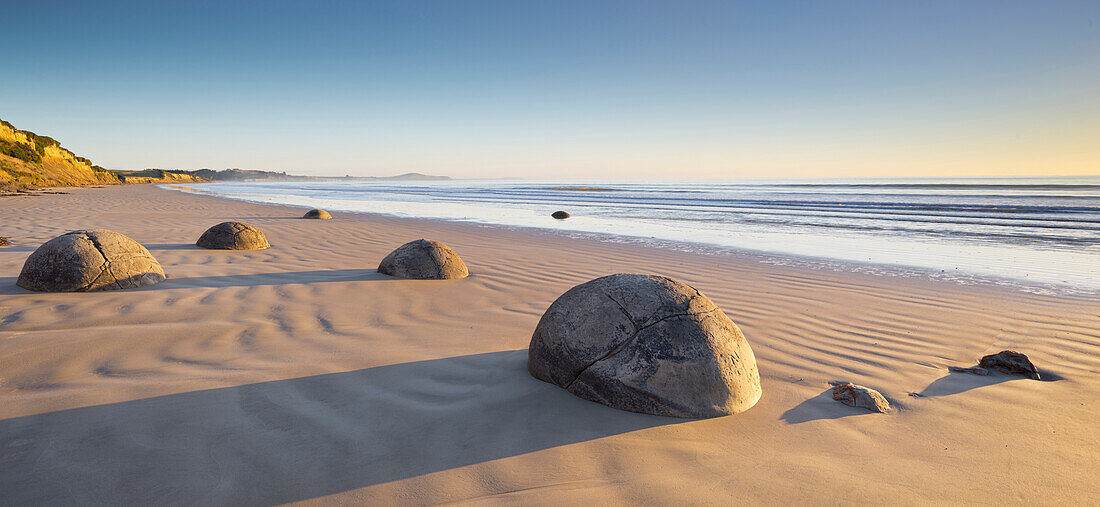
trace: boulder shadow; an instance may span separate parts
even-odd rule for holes
[[[355,489],[690,420],[623,412],[577,398],[559,388],[532,378],[526,371],[526,349],[452,357],[149,398],[0,420],[0,488],[8,504],[226,504],[267,505],[306,500]]]
[[[253,286],[364,281],[371,281],[394,280],[392,277],[378,273],[376,269],[345,269],[341,270],[319,270],[309,271],[264,273],[240,275],[228,275],[172,278],[170,274],[167,280],[158,284],[136,290],[148,290],[205,287],[218,287]]]
[[[987,376],[978,375],[967,373],[949,371],[947,375],[935,380],[918,393],[918,397],[936,397],[953,395],[979,388],[1011,381],[1036,381],[1021,375],[1009,375],[993,371]],[[1064,380],[1064,377],[1050,371],[1039,369],[1040,382],[1053,382]]]

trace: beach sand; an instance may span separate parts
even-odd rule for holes
[[[0,199],[0,235],[12,240],[0,256],[0,504],[271,504],[284,502],[414,504],[455,502],[547,504],[966,503],[1097,504],[1100,497],[1100,305],[1094,297],[1034,294],[1008,288],[778,265],[743,254],[710,255],[527,230],[344,213],[326,221],[300,220],[304,208],[247,203],[138,185],[71,189],[70,194]],[[659,273],[691,284],[715,301],[744,331],[758,359],[764,394],[757,406],[739,415],[703,420],[675,419],[623,412],[582,400],[526,373],[526,347],[543,310],[568,288],[598,276],[619,272]],[[31,293],[14,285],[22,263],[39,244],[65,231],[110,228],[144,243],[164,267],[168,281],[138,290],[91,293]],[[382,256],[407,241],[423,237],[443,241],[464,257],[472,276],[456,281],[409,281],[375,273]],[[202,250],[193,243],[209,225],[239,219],[263,229],[273,247],[249,252]],[[1047,379],[949,374],[948,365],[973,366],[981,356],[1007,349],[1025,352]],[[878,389],[893,402],[895,414],[877,414],[835,403],[827,392],[830,380],[846,380]]]

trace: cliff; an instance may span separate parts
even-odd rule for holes
[[[19,130],[9,123],[0,119],[0,188],[14,190],[42,186],[72,186],[102,184],[117,184],[121,181],[111,172],[101,167],[93,165],[88,159],[77,156],[63,147],[54,139],[27,131]]]

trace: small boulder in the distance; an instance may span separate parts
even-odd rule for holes
[[[127,236],[113,231],[100,229],[69,232],[44,243],[28,257],[17,280],[17,285],[28,290],[50,292],[80,292],[128,289],[155,284],[165,280],[166,276],[160,264],[142,245]]]
[[[888,401],[882,394],[875,390],[867,387],[846,382],[835,381],[830,383],[833,387],[832,392],[833,399],[847,405],[854,407],[860,407],[874,412],[887,413],[890,411],[890,405]]]
[[[229,221],[215,225],[203,233],[195,244],[200,247],[210,249],[239,250],[249,250],[262,249],[270,247],[265,235],[258,229],[245,223]]]
[[[10,242],[6,237],[5,237],[0,236],[0,246],[5,246],[11,243]]]
[[[976,367],[949,367],[949,371],[982,375],[988,375],[991,370],[1010,375],[1022,375],[1035,380],[1040,380],[1040,375],[1038,370],[1025,354],[1010,350],[1005,350],[998,353],[983,356]]]
[[[567,219],[571,216],[568,212],[559,210],[552,213],[551,216],[556,219],[561,220]]]
[[[701,418],[731,415],[751,409],[761,397],[760,377],[753,351],[738,327],[707,297],[688,285],[662,276],[638,274],[616,274],[595,279],[571,288],[550,305],[538,323],[529,346],[528,371],[536,378],[558,386],[581,398],[622,410],[663,416]]]
[[[311,209],[301,218],[308,219],[331,219],[332,215],[325,210],[321,209]]]
[[[401,278],[414,279],[459,279],[467,277],[469,273],[467,267],[460,257],[450,248],[441,242],[423,239],[419,239],[402,245],[386,256],[381,262],[377,270],[380,273]]]

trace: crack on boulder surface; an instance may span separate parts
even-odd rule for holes
[[[103,272],[105,272],[111,277],[111,282],[121,290],[124,289],[116,276],[111,269],[111,263],[106,253],[96,238],[89,234],[85,233],[83,236],[88,239],[104,259],[103,271],[94,281],[80,290],[86,290],[102,276]]]
[[[589,369],[602,361],[606,360],[618,354],[630,344],[634,342],[643,330],[670,319],[678,317],[698,316],[712,314],[720,310],[717,308],[702,312],[679,313],[667,315],[655,321],[644,326],[638,326],[629,313],[622,304],[613,297],[605,293],[606,296],[617,305],[627,318],[634,328],[634,333],[620,344],[599,358],[593,361],[580,370],[569,383],[563,387],[567,390]]]

